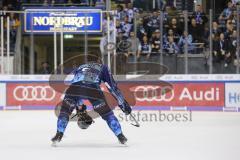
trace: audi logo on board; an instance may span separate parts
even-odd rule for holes
[[[144,101],[150,102],[155,101],[159,102],[162,101],[168,102],[173,100],[174,96],[174,91],[171,86],[139,86],[134,89],[134,95],[137,101],[143,102]]]
[[[51,101],[55,98],[56,94],[56,92],[49,86],[16,86],[18,87],[14,88],[13,93],[14,98],[19,101]]]

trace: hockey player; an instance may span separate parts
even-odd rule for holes
[[[91,125],[93,121],[91,117],[86,113],[86,108],[81,101],[84,99],[89,100],[93,107],[94,111],[98,113],[102,118],[104,120],[105,120],[109,127],[116,136],[121,144],[125,144],[127,142],[127,138],[123,135],[120,123],[107,103],[103,93],[101,90],[100,85],[103,81],[107,85],[109,92],[114,96],[117,101],[120,108],[126,115],[130,114],[132,110],[128,103],[124,98],[117,86],[117,85],[112,76],[107,66],[100,63],[100,59],[94,61],[89,55],[88,58],[88,62],[84,64],[79,66],[74,72],[74,77],[70,86],[66,91],[65,95],[58,118],[57,125],[57,131],[56,135],[52,138],[53,146],[56,142],[60,142],[63,136],[65,130],[69,121],[69,118],[74,109],[77,108],[77,110],[79,117],[81,128],[86,129],[90,125]]]

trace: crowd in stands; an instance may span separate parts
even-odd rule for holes
[[[229,1],[227,5],[227,8],[225,8],[219,17],[213,23],[213,58],[214,62],[218,62],[223,61],[226,68],[232,61],[232,60],[236,58],[237,38],[237,21],[236,2],[238,1]]]
[[[159,54],[162,52],[169,55],[178,54],[182,54],[186,51],[189,53],[201,53],[203,48],[209,47],[209,20],[206,14],[204,13],[201,5],[197,5],[194,12],[187,15],[187,28],[186,30],[184,12],[176,9],[175,5],[173,0],[163,1],[165,0],[156,0],[156,9],[150,12],[144,11],[144,5],[148,5],[148,1],[144,0],[134,1],[131,4],[131,0],[114,0],[117,4],[116,24],[117,38],[117,42],[121,42],[125,40],[130,42],[130,48],[117,48],[117,53],[123,53],[127,57],[132,54],[136,54],[139,59],[144,54],[148,59],[153,54]],[[214,17],[213,28],[213,53],[213,62],[224,62],[226,67],[229,65],[236,56],[237,38],[237,34],[236,30],[237,26],[237,14],[236,7],[239,2],[238,0],[232,0],[227,3],[227,7],[223,11],[220,16]],[[16,33],[17,29],[20,24],[19,17],[12,13],[9,13],[5,15],[10,17],[10,26],[11,46],[14,46],[16,39]],[[90,2],[95,5],[98,0],[94,0],[90,1],[86,0],[31,0],[32,4],[34,2],[46,5],[62,3],[75,4]],[[22,1],[16,0],[9,4],[3,6],[1,10],[18,10],[20,2],[25,3],[30,2],[29,0],[24,0]],[[104,39],[106,40],[107,24],[106,16],[103,22],[103,30],[105,35]],[[112,17],[111,16],[110,26],[110,30],[113,31],[113,26],[114,26]],[[162,18],[163,25],[162,29],[160,28],[161,22]]]
[[[116,25],[117,35],[117,41],[120,42],[124,40],[132,42],[135,35],[133,32],[136,31],[136,38],[137,38],[128,50],[118,49],[118,53],[124,53],[127,57],[131,54],[136,54],[138,58],[143,57],[144,54],[148,59],[153,54],[160,54],[160,52],[165,53],[168,55],[179,54],[183,54],[187,49],[187,52],[195,54],[199,53],[203,53],[203,48],[209,47],[209,38],[210,34],[209,29],[209,21],[208,16],[204,13],[201,5],[197,5],[195,11],[192,13],[187,15],[187,30],[185,26],[184,12],[176,10],[174,7],[166,5],[163,12],[156,10],[150,12],[142,12],[141,9],[133,7],[131,3],[126,3],[117,5],[117,21]],[[236,58],[237,36],[236,28],[237,26],[237,13],[236,11],[237,1],[229,1],[226,8],[223,11],[220,16],[214,17],[213,26],[213,62],[224,62],[224,66],[226,67]],[[161,16],[163,21],[163,26],[162,31],[160,28]],[[137,17],[135,22],[133,17]]]
[[[156,10],[149,14],[142,16],[145,13],[140,13],[139,9],[134,8],[131,4],[126,4],[125,6],[121,5],[117,5],[117,21],[116,26],[118,38],[118,41],[131,39],[131,35],[134,30],[134,16],[140,17],[135,22],[137,26],[136,34],[137,42],[136,44],[139,46],[134,48],[138,49],[135,51],[139,58],[141,54],[145,54],[149,58],[152,53],[160,53],[160,50],[170,54],[183,53],[183,48],[186,42],[188,45],[188,50],[189,52],[193,51],[193,43],[204,43],[205,39],[206,39],[203,35],[204,27],[208,20],[200,5],[197,6],[196,12],[194,12],[190,18],[191,23],[189,25],[189,32],[183,32],[184,28],[184,20],[182,16],[176,17],[177,11],[171,6],[166,6],[165,12],[161,12],[163,14],[163,31],[160,30],[160,22],[161,24],[160,16],[160,11]],[[161,31],[163,36],[162,40],[163,42],[161,47]],[[126,54],[129,55],[129,53]]]

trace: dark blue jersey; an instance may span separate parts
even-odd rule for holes
[[[78,67],[73,73],[74,73],[74,77],[72,81],[72,83],[82,82],[84,84],[91,84],[98,85],[100,88],[100,84],[103,82],[107,85],[108,89],[113,96],[117,99],[119,105],[122,105],[124,102],[125,101],[123,96],[117,86],[117,84],[113,78],[113,77],[110,71],[107,66],[102,64],[96,63],[87,63],[89,64],[84,64]]]

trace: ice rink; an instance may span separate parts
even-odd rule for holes
[[[56,127],[56,118],[52,111],[0,111],[0,160],[51,160],[55,159],[60,160],[70,160],[74,159],[85,160],[94,160],[99,159],[110,160],[153,160],[227,160],[240,160],[240,113],[220,112],[192,112],[192,122],[141,122],[141,127],[137,128],[130,125],[129,122],[121,122],[124,133],[129,140],[127,147],[120,145],[103,120],[99,119],[87,130],[82,130],[78,128],[77,124],[72,122],[68,127],[63,141],[55,148],[51,146],[50,140],[55,133]]]

